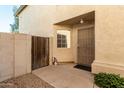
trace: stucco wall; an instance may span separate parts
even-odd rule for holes
[[[0,33],[0,81],[2,81],[8,79],[12,77],[14,77],[28,73],[32,72],[31,71],[31,37],[28,35],[20,34],[4,33]]]
[[[46,37],[51,36],[53,33],[53,25],[56,14],[55,15],[56,7],[51,5],[51,6],[44,5],[40,6],[41,5],[37,6],[39,5],[32,5],[34,6],[29,6],[24,9],[19,16],[19,30],[22,34],[23,33],[34,35]]]
[[[56,43],[57,45],[56,32],[59,29],[66,29],[72,31],[70,30],[73,30],[68,27],[53,26],[53,25],[56,21],[57,16],[56,11],[57,13],[56,8],[58,8],[54,5],[55,6],[29,6],[25,8],[23,12],[22,11],[20,15],[19,16],[19,31],[22,33],[28,34],[35,35],[43,37],[49,37],[53,39],[51,42],[55,43],[54,44],[50,43],[52,44],[50,48],[50,63],[52,59],[52,57],[56,57],[60,63],[60,61],[62,62],[66,62],[64,61],[68,62],[73,61],[72,47],[67,49],[66,48],[62,49],[58,49]],[[55,52],[52,52],[53,51]]]
[[[20,19],[22,19],[20,25],[20,31],[27,31],[43,36],[51,36],[53,39],[52,47],[52,51],[51,55],[57,56],[60,60],[76,60],[76,53],[73,49],[77,47],[76,46],[70,49],[66,50],[60,50],[55,47],[56,45],[56,32],[54,31],[60,27],[56,28],[55,26],[54,30],[52,27],[54,27],[53,24],[59,22],[69,19],[73,17],[87,13],[95,10],[95,60],[92,66],[92,72],[95,73],[106,71],[107,72],[114,72],[124,75],[122,72],[123,72],[124,64],[124,56],[123,58],[124,53],[124,49],[123,47],[124,41],[123,37],[124,31],[123,32],[124,26],[123,27],[124,23],[123,24],[124,17],[124,6],[75,6],[73,5],[69,6],[63,5],[65,6],[58,6],[48,6],[38,6],[29,6],[19,15]],[[76,43],[75,39],[74,39],[76,35],[72,35],[73,41],[74,42]],[[49,11],[48,15],[46,12],[43,12],[46,11],[49,10]],[[44,11],[41,13],[37,12],[40,11],[42,10]],[[72,29],[73,29],[73,27],[69,28]],[[36,26],[37,24],[37,28],[35,28]],[[73,52],[69,52],[70,51],[74,51]],[[66,58],[64,57],[62,56],[66,56]],[[40,22],[43,21],[43,23]],[[54,12],[54,17],[53,15]],[[52,8],[52,12],[51,10]],[[60,53],[61,51],[61,55]]]
[[[56,20],[55,21],[56,23],[59,22],[72,18],[86,13],[89,12],[94,11],[96,6],[81,5],[57,5],[56,8]]]
[[[14,70],[13,68],[14,66],[14,39],[13,34],[0,33],[0,81],[10,78],[14,76],[14,72],[13,74]]]
[[[123,26],[124,24],[122,20],[124,20],[124,6],[58,6],[57,10],[62,12],[57,12],[57,17],[56,22],[60,22],[61,21],[66,20],[75,16],[82,14],[84,14],[91,11],[95,10],[95,60],[92,66],[92,71],[93,73],[104,72],[108,72],[120,74],[123,76],[124,76],[124,72],[123,74],[124,68],[124,60],[123,56],[124,54],[124,50],[123,46],[124,42],[123,36],[124,32],[123,33],[124,26]],[[73,31],[73,33],[75,33],[73,36],[73,44],[75,46],[73,49],[74,52],[73,53],[75,60],[76,60],[77,55],[75,51],[74,51],[76,47],[75,44],[76,44],[76,32]]]
[[[15,62],[15,66],[14,69],[15,73],[14,71],[15,76],[23,75],[24,74],[32,72],[31,71],[31,36],[30,35],[20,34],[16,34],[14,35],[15,37],[14,43],[15,41],[14,48],[15,51],[13,52],[15,53],[14,57],[15,61],[14,59]]]
[[[73,5],[67,6],[56,5],[52,6],[46,6],[40,5],[42,6],[29,6],[24,9],[19,16],[19,31],[22,33],[30,34],[35,35],[37,35],[45,37],[51,37],[52,39],[51,44],[52,44],[50,48],[50,62],[52,57],[55,57],[59,60],[57,61],[63,62],[76,61],[74,60],[76,56],[75,52],[73,52],[73,42],[72,38],[75,39],[72,36],[72,31],[73,27],[63,26],[54,26],[53,24],[69,19],[76,16],[81,15],[90,11],[94,10],[94,6],[77,6]],[[65,30],[69,30],[71,33],[71,47],[69,48],[57,48],[57,44],[56,31],[61,29]]]
[[[103,6],[98,9],[97,7],[96,14],[96,19],[95,36],[95,49],[96,47],[95,56],[96,56],[95,59],[93,66],[93,72],[96,73],[101,72],[99,71],[108,72],[112,72],[123,75],[124,77],[124,72],[123,74],[124,68],[124,56],[123,58],[124,52],[124,35],[123,37],[124,31],[124,24],[122,20],[124,20],[124,6]]]
[[[59,62],[73,62],[74,61],[72,47],[73,49],[72,45],[73,41],[72,40],[72,28],[68,26],[56,26],[54,27],[55,29],[53,40],[53,57],[56,57],[57,58]],[[71,37],[70,44],[70,48],[57,48],[57,30],[66,30],[70,31],[70,39]]]
[[[123,26],[124,24],[122,20],[124,20],[124,6],[122,7],[123,6],[118,7],[120,6],[115,6],[111,7],[102,7],[99,9],[97,9],[96,14],[96,26],[95,31],[96,31],[95,35],[96,43],[96,57],[98,61],[99,59],[105,61],[109,61],[110,59],[113,64],[116,63],[121,64],[124,60],[123,56],[124,52],[124,47],[123,49],[124,43],[124,36],[123,38],[124,30],[124,26]],[[101,14],[104,12],[104,15]]]
[[[80,15],[93,11],[94,11],[96,6],[90,6],[74,5],[68,5],[70,6],[65,5],[61,6],[63,5],[57,5],[56,8],[56,16],[55,23],[56,23],[67,20]],[[56,49],[58,48],[54,47],[55,52],[53,53],[58,56],[57,57],[63,61],[72,61],[76,63],[77,63],[77,44],[78,46],[77,41],[77,32],[78,26],[74,25],[76,26],[71,26],[67,28],[66,26],[57,26],[56,29],[70,29],[71,33],[71,48],[69,49]],[[56,42],[57,41],[55,37],[54,37],[55,39],[54,41]],[[56,46],[56,43],[53,44]],[[53,35],[55,36],[57,35]]]

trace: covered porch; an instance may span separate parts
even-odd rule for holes
[[[55,30],[54,35],[52,39],[52,43],[50,45],[50,58],[55,57],[58,61],[60,63],[72,63],[82,65],[90,68],[91,70],[91,66],[93,62],[95,59],[95,11],[92,11],[87,13],[68,19],[54,24]]]

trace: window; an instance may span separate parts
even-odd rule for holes
[[[57,30],[57,48],[70,48],[70,31],[63,30],[59,30],[58,32]]]
[[[57,34],[57,47],[60,48],[67,48],[67,37],[66,36],[61,34]]]

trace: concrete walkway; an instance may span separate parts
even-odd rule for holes
[[[44,67],[33,71],[32,73],[36,75],[37,76],[51,85],[58,88],[92,88],[93,86],[93,76],[90,72],[74,68],[73,69],[74,64],[62,64],[64,65],[50,66]]]

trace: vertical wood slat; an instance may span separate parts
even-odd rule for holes
[[[34,36],[32,36],[32,70],[46,66],[50,65],[49,64],[49,38]]]

